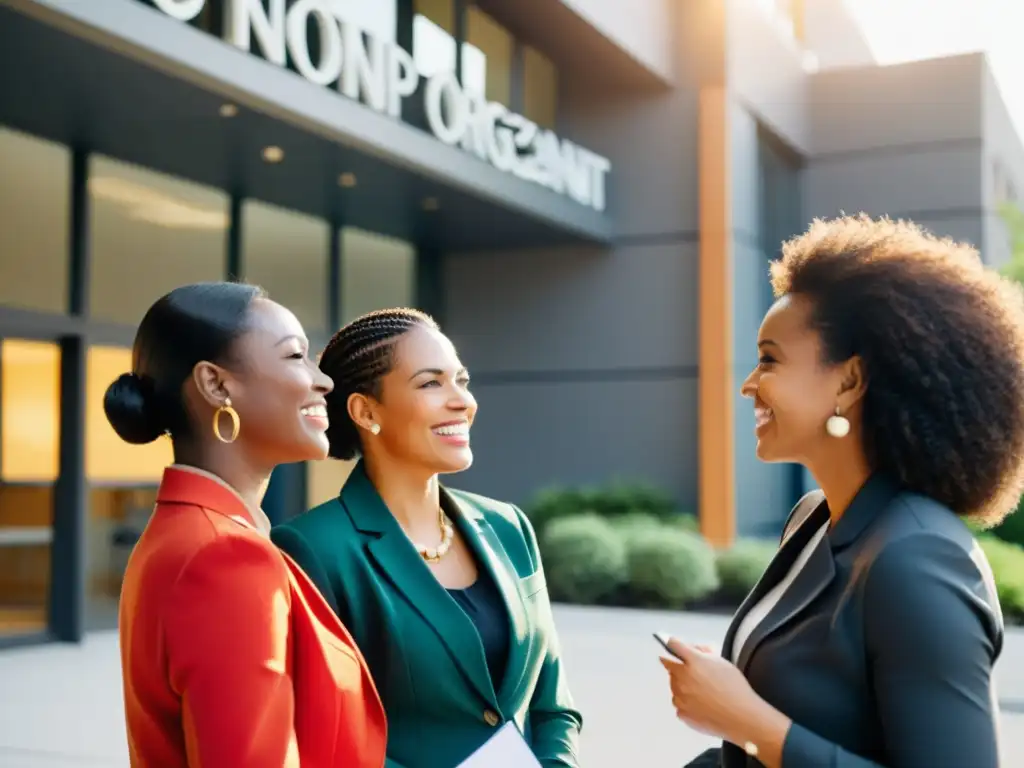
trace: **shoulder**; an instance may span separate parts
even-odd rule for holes
[[[446,487],[445,490],[457,501],[472,508],[482,516],[492,527],[503,528],[518,531],[520,535],[533,535],[532,525],[520,508],[510,502],[504,502],[487,497],[478,494]]]
[[[523,511],[514,504],[497,500],[477,494],[446,487],[445,490],[459,503],[469,507],[478,513],[500,537],[506,543],[512,540],[524,540],[531,549],[536,547],[536,538],[533,526]]]
[[[233,595],[238,588],[259,592],[264,588],[278,590],[281,584],[289,583],[287,564],[272,543],[262,535],[246,530],[235,532],[212,532],[193,552],[183,564],[171,588],[170,605],[180,604],[188,610],[198,592],[205,599],[218,594]]]
[[[924,631],[933,630],[948,635],[954,622],[981,623],[984,634],[998,646],[1002,631],[1002,617],[991,569],[979,545],[962,519],[940,503],[917,494],[901,493],[891,501],[867,541],[867,551],[872,553],[866,576],[865,589],[866,605],[878,623],[898,623],[901,627],[915,623]]]
[[[280,540],[302,539],[311,545],[328,538],[335,544],[345,539],[348,534],[354,534],[355,530],[350,518],[345,512],[340,501],[336,498],[319,505],[283,523],[274,526],[271,533],[272,538],[280,547]]]

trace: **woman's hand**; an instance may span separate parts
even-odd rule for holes
[[[789,724],[788,720],[757,695],[738,668],[706,646],[690,646],[672,638],[668,646],[683,660],[661,658],[662,663],[669,675],[673,703],[679,718],[695,729],[741,746],[751,740],[762,749],[769,745],[762,743],[768,739],[781,745]]]

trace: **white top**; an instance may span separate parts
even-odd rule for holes
[[[732,659],[734,664],[738,663],[743,648],[756,627],[764,620],[781,599],[808,561],[812,553],[827,533],[829,525],[827,520],[812,537],[796,559],[785,577],[767,592],[761,600],[748,611],[741,621],[734,637]]]

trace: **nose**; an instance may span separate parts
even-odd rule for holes
[[[314,390],[321,394],[325,395],[331,392],[334,388],[334,384],[333,379],[326,374],[315,364],[312,367],[314,377],[313,382],[313,386]]]
[[[466,388],[459,387],[453,392],[448,404],[448,408],[461,412],[469,411],[471,416],[476,411],[477,404],[472,394]]]
[[[753,399],[756,395],[758,387],[759,375],[759,371],[756,367],[746,378],[741,385],[740,392],[745,397]]]

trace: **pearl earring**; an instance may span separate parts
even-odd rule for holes
[[[374,435],[379,435],[381,429],[379,424],[374,423],[370,428],[370,432]]]
[[[836,407],[835,414],[828,419],[825,426],[827,434],[835,438],[842,438],[849,434],[850,428],[850,423],[848,419],[840,415],[839,407]]]

